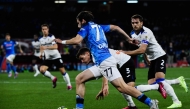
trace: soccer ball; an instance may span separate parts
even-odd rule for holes
[[[59,109],[68,109],[66,107],[62,106],[60,107],[57,108]]]

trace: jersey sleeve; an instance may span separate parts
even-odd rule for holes
[[[150,40],[151,34],[151,32],[143,32],[141,36],[142,39],[141,44],[147,44],[148,45]]]
[[[110,25],[100,25],[102,28],[104,32],[109,32],[110,30]]]
[[[51,36],[52,42],[52,44],[56,44],[57,43],[53,40],[55,40],[55,36],[53,35]]]
[[[81,28],[78,32],[78,34],[84,38],[86,37],[88,33],[87,30],[87,26],[85,26]]]

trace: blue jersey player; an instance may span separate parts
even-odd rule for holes
[[[77,35],[73,38],[69,40],[65,40],[55,39],[56,42],[64,44],[78,44],[82,42],[82,40],[85,40],[87,46],[92,54],[92,58],[94,62],[99,68],[100,72],[101,72],[100,75],[85,75],[78,77],[77,75],[76,80],[76,109],[84,109],[84,100],[85,86],[85,82],[90,79],[103,76],[106,77],[102,80],[104,81],[109,80],[112,85],[120,92],[123,93],[128,94],[136,98],[140,101],[146,104],[151,108],[149,109],[158,109],[158,107],[157,100],[152,100],[144,94],[139,91],[133,87],[132,86],[128,86],[124,81],[121,75],[116,66],[116,61],[114,57],[110,54],[108,47],[107,38],[106,40],[105,32],[113,31],[117,31],[128,38],[128,41],[132,41],[128,35],[119,27],[114,25],[99,25],[93,22],[93,18],[94,18],[92,13],[88,11],[83,11],[78,14],[78,15],[76,19],[78,24],[78,26],[80,29]],[[78,82],[78,79],[82,80],[84,82]]]
[[[4,51],[6,56],[7,68],[7,72],[9,73],[8,77],[11,77],[12,75],[11,69],[13,71],[15,75],[14,76],[15,79],[18,75],[17,71],[16,73],[16,68],[13,63],[13,62],[15,58],[16,53],[15,52],[15,46],[18,45],[19,47],[20,52],[23,53],[23,52],[20,45],[18,44],[19,43],[13,40],[11,40],[11,37],[9,33],[6,33],[5,38],[5,40],[1,46],[1,47]]]

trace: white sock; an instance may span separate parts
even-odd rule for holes
[[[173,102],[177,103],[181,102],[178,100],[178,98],[175,93],[173,87],[172,89],[171,85],[164,81],[160,81],[163,83],[164,87],[164,88],[166,91],[168,95],[170,95],[173,101]]]
[[[130,106],[134,107],[135,106],[134,101],[133,101],[131,96],[123,93],[121,93],[125,99],[128,103],[128,106]]]
[[[65,74],[63,74],[63,78],[67,85],[67,86],[71,86],[70,78],[68,74],[68,73],[65,72]]]
[[[172,79],[174,80],[166,80],[164,81],[171,85],[172,84],[179,84],[181,82],[177,79]]]
[[[52,79],[50,80],[52,80],[56,77],[54,76],[48,71],[47,71],[43,74],[47,77]]]
[[[152,90],[158,90],[159,85],[158,84],[155,84],[151,85],[140,85],[136,86],[136,89],[142,92],[144,92]]]
[[[38,66],[36,63],[33,67],[33,68],[37,74],[38,71],[39,73]]]

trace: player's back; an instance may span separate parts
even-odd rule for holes
[[[128,61],[128,60],[132,57],[128,55],[123,53],[124,52],[117,51],[119,50],[110,49],[109,50],[111,54],[116,60],[119,65],[119,67],[120,67]]]
[[[15,46],[17,43],[13,40],[9,40],[11,41],[5,41],[4,40],[3,45],[4,50],[5,48],[6,56],[12,55],[10,54],[15,54]]]
[[[109,52],[108,47],[108,43],[105,35],[104,32],[103,28],[99,25],[93,22],[89,22],[87,25],[83,26],[79,32],[84,30],[86,31],[82,33],[86,35],[86,37],[84,39],[86,42],[87,47],[89,48],[91,52],[96,64],[99,64],[104,60],[111,56],[111,54]]]

